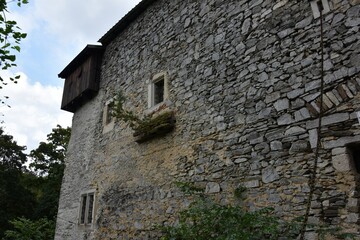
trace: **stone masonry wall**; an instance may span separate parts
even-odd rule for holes
[[[320,19],[314,19],[308,0],[198,0],[159,0],[153,4],[107,46],[103,59],[100,90],[97,96],[74,113],[73,128],[62,189],[57,224],[56,239],[155,239],[160,235],[153,227],[157,224],[173,224],[176,220],[176,212],[190,203],[174,185],[175,181],[192,182],[225,203],[232,201],[234,189],[239,186],[247,186],[246,201],[250,209],[272,205],[279,216],[290,218],[303,214],[309,191],[308,180],[311,166],[313,162],[320,94]],[[356,114],[360,107],[360,40],[360,0],[329,0],[331,11],[324,16],[325,90],[323,107],[326,111],[323,121],[321,157],[319,161],[317,182],[310,219],[312,223],[326,222],[341,226],[350,231],[359,232],[359,175],[352,160],[356,143],[360,143],[360,129]],[[110,131],[104,131],[103,114],[105,103],[121,90],[127,99],[125,107],[142,116],[147,108],[147,83],[156,73],[167,71],[169,79],[169,108],[175,112],[176,124],[175,130],[165,136],[136,144],[131,128],[117,120]],[[92,227],[78,226],[80,193],[89,189],[96,189],[95,221]]]

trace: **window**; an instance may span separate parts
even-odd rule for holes
[[[105,106],[103,110],[103,133],[106,133],[112,130],[114,126],[115,119],[112,115],[112,113],[114,105],[114,101],[112,100],[108,100],[105,104]]]
[[[81,202],[80,209],[79,224],[82,225],[91,225],[93,221],[94,213],[94,205],[95,195],[94,191],[90,191],[92,192],[88,192],[81,195]]]
[[[330,12],[330,8],[329,5],[328,0],[313,0],[310,2],[314,17],[315,18],[321,17],[320,16],[320,12],[322,12],[322,14],[326,14],[326,13]]]
[[[162,72],[160,73],[155,75],[152,79],[148,86],[148,108],[151,108],[165,101],[168,97],[168,78],[166,72]]]
[[[163,102],[164,98],[164,79],[162,79],[154,83],[154,105],[156,105],[162,102]]]
[[[114,104],[112,101],[110,102],[108,102],[105,107],[105,114],[104,118],[105,124],[106,125],[110,124],[113,120],[112,112]]]
[[[360,174],[360,144],[358,143],[352,143],[347,146],[347,150],[349,153],[353,161],[353,166],[354,166],[357,173]]]

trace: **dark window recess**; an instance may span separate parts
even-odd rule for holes
[[[85,194],[83,197],[82,195],[81,202],[81,211],[80,220],[80,224],[85,224],[86,207],[87,203],[86,205],[87,201],[87,197]]]
[[[322,1],[322,0],[319,0],[316,2],[319,10],[321,13],[324,9],[324,7]]]
[[[359,143],[357,144],[351,144],[347,146],[350,156],[352,159],[357,172],[358,173],[360,174],[360,145]]]
[[[154,83],[154,105],[158,104],[164,101],[164,79],[162,79]]]
[[[105,124],[109,124],[112,120],[113,116],[112,118],[112,113],[114,104],[112,103],[110,103],[107,105],[106,112],[107,110],[106,115]]]
[[[92,223],[93,208],[94,198],[94,194],[90,194],[89,196],[88,194],[89,199],[88,206],[87,223],[90,224]]]

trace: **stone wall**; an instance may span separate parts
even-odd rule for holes
[[[225,203],[232,201],[234,189],[239,186],[247,186],[246,201],[250,209],[272,205],[279,216],[290,218],[303,214],[309,192],[308,179],[314,159],[314,149],[318,132],[316,128],[319,109],[321,69],[320,62],[320,19],[314,19],[308,0],[236,0],[185,0],[159,0],[154,3],[107,46],[103,59],[100,88],[98,95],[82,107],[74,114],[72,135],[68,152],[57,223],[56,239],[156,239],[159,233],[153,227],[157,224],[170,224],[176,221],[176,212],[190,203],[179,191],[173,183],[177,181],[192,182]],[[359,232],[359,177],[352,159],[354,144],[360,142],[360,129],[356,114],[360,107],[360,66],[359,50],[360,0],[330,0],[331,11],[324,16],[325,90],[323,107],[326,111],[321,132],[322,139],[316,188],[310,219],[314,224],[323,221],[333,224],[339,224],[349,231]],[[134,141],[133,132],[124,122],[116,121],[111,129],[104,131],[103,110],[105,105],[120,89],[127,98],[126,107],[143,116],[147,106],[147,83],[156,73],[167,71],[169,79],[169,108],[175,112],[176,127],[170,134],[138,144]],[[90,227],[78,226],[80,193],[89,189],[96,189],[95,223]]]

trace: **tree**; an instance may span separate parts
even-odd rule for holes
[[[5,230],[7,239],[50,239],[53,235],[55,227],[54,222],[57,212],[58,201],[63,173],[65,153],[70,136],[70,128],[63,128],[57,125],[48,136],[47,142],[41,142],[38,148],[32,151],[28,157],[23,151],[27,148],[18,145],[12,136],[4,134],[4,132],[0,127],[0,240],[4,235]],[[31,166],[36,172],[29,171],[24,165],[29,157],[33,160]],[[46,235],[38,235],[39,231]],[[27,237],[29,238],[18,238],[19,236]]]
[[[22,176],[23,165],[26,160],[26,155],[22,152],[27,148],[20,146],[14,141],[12,136],[4,134],[4,130],[0,128],[0,240],[3,235],[5,230],[10,228],[9,220],[22,216],[27,217],[31,217],[35,206],[35,195],[23,185]]]
[[[22,152],[27,149],[23,146],[19,146],[16,141],[14,141],[12,136],[4,134],[4,130],[0,127],[0,159],[1,165],[20,170],[25,162],[26,162],[26,155]]]
[[[14,226],[14,230],[8,230],[5,232],[5,236],[4,240],[44,240],[53,239],[54,235],[55,226],[55,222],[51,220],[45,219],[47,218],[42,218],[36,221],[31,221],[24,218],[20,218],[16,220],[10,221],[13,226]]]
[[[4,0],[0,0],[0,66],[2,70],[6,70],[11,67],[16,66],[15,62],[16,58],[15,52],[20,52],[20,43],[28,34],[21,32],[21,30],[18,26],[16,21],[10,20],[6,18],[9,12],[8,7],[8,3],[16,2],[19,7],[23,4],[27,4],[29,0],[12,0],[8,1]],[[0,90],[7,84],[2,76],[0,76]],[[16,83],[20,76],[10,77],[10,81]],[[9,97],[5,96],[0,99],[0,103],[5,104],[4,100]]]
[[[65,165],[64,161],[68,143],[70,138],[71,128],[63,128],[58,124],[47,137],[47,142],[41,142],[38,148],[30,152],[30,156],[33,162],[29,165],[41,176],[38,180],[38,184],[40,187],[41,195],[39,198],[39,203],[34,215],[36,218],[41,217],[48,217],[50,220],[56,217],[61,185]]]
[[[58,174],[54,172],[54,168],[56,169],[59,165],[63,166],[68,143],[70,139],[71,129],[70,127],[64,128],[57,124],[56,128],[52,129],[51,133],[47,135],[47,142],[40,142],[39,147],[36,149],[31,151],[30,156],[34,162],[30,165],[37,171],[39,171],[40,175],[48,174],[51,175]]]

